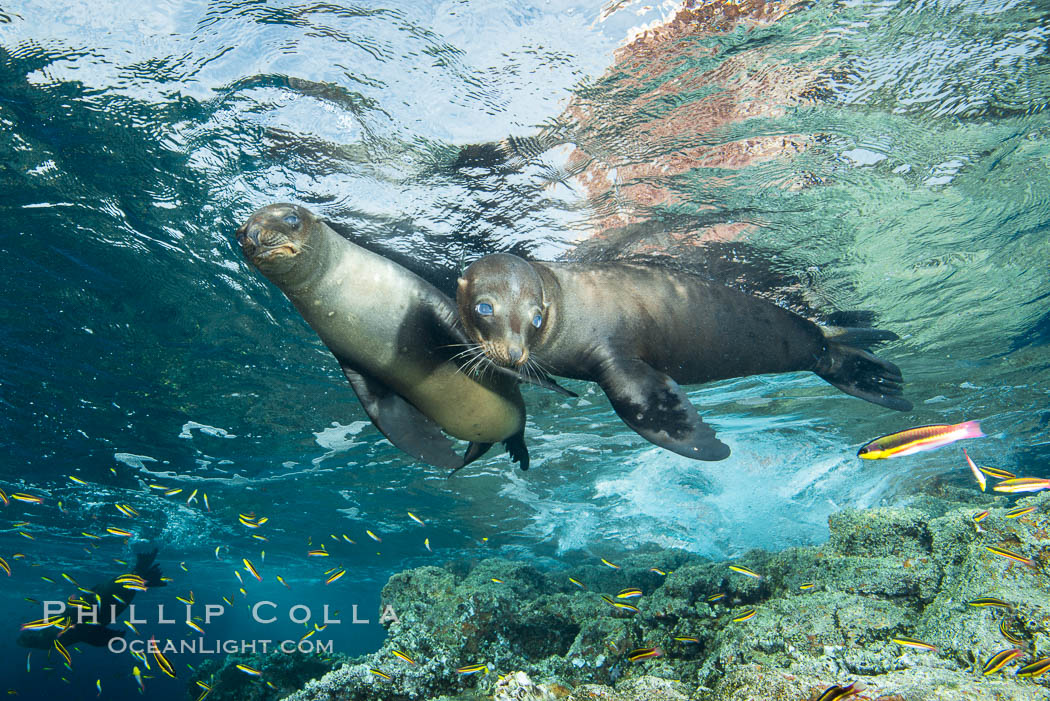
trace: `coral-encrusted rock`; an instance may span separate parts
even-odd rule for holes
[[[733,561],[762,575],[758,578],[730,570],[727,563],[680,555],[656,559],[649,555],[620,556],[615,570],[598,562],[549,575],[527,564],[498,559],[484,560],[472,569],[427,567],[395,575],[383,590],[383,603],[392,605],[402,621],[391,624],[383,649],[310,683],[291,698],[297,701],[394,701],[489,698],[498,693],[540,694],[561,685],[572,688],[571,700],[666,701],[812,701],[831,685],[858,681],[870,698],[916,701],[981,700],[1018,701],[1050,698],[1046,679],[1018,679],[1013,673],[1019,665],[1050,653],[1050,596],[1042,570],[1050,561],[1050,494],[1019,499],[1038,508],[1031,514],[1007,520],[1002,496],[984,495],[979,508],[939,504],[932,517],[917,509],[848,510],[831,518],[832,540],[822,548],[799,548],[776,554],[752,552]],[[985,677],[979,667],[997,651],[1011,645],[998,629],[1004,619],[1027,653],[1001,674]],[[968,606],[968,600],[990,595],[1012,603],[1011,609]],[[937,651],[922,651],[892,642],[903,635],[938,646]],[[461,676],[455,670],[469,664],[486,664],[492,675]],[[988,551],[989,544],[1034,560],[1031,566]],[[972,516],[986,506],[991,512],[976,529]],[[412,666],[392,656],[396,648],[417,660]],[[657,653],[628,658],[635,648],[658,648]],[[756,613],[745,620],[732,620],[752,608]],[[587,586],[585,591],[568,580],[570,576]],[[497,673],[517,672],[498,682]],[[641,588],[641,598],[624,589]]]
[[[562,687],[554,685],[539,685],[533,682],[525,672],[517,671],[506,675],[498,680],[493,689],[492,701],[554,701],[567,695]]]

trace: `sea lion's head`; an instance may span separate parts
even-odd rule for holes
[[[236,238],[246,258],[269,278],[286,278],[295,275],[297,271],[310,264],[305,253],[311,249],[311,240],[314,236],[320,221],[314,214],[302,207],[293,204],[281,203],[266,206],[256,211],[236,232]]]
[[[467,268],[458,282],[457,302],[461,319],[470,337],[477,342],[490,360],[504,367],[519,369],[526,365],[530,356],[530,349],[539,339],[547,324],[548,306],[544,300],[543,282],[535,268],[526,260],[510,254],[493,254],[479,259]]]

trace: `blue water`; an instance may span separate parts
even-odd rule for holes
[[[376,649],[384,633],[375,616],[382,583],[402,568],[498,554],[548,566],[642,548],[681,548],[721,559],[747,550],[822,542],[828,513],[846,507],[896,503],[971,479],[955,449],[873,464],[856,460],[856,448],[870,438],[914,425],[980,419],[989,437],[969,447],[978,462],[1047,478],[1050,371],[1050,84],[1047,70],[1050,15],[1042,3],[957,1],[710,5],[677,18],[673,7],[572,2],[296,3],[248,0],[159,2],[26,0],[0,8],[0,320],[0,436],[5,454],[0,489],[40,496],[43,504],[13,503],[1,512],[0,553],[13,568],[0,599],[9,634],[0,636],[0,679],[24,699],[68,693],[81,697],[137,698],[130,658],[79,646],[70,671],[37,650],[27,673],[15,623],[41,617],[38,600],[73,594],[61,572],[85,585],[122,573],[121,559],[157,543],[169,586],[136,599],[149,608],[192,592],[202,605],[231,596],[237,609],[208,629],[209,637],[268,638],[272,631],[247,617],[250,602],[358,607],[371,624],[330,626],[335,652],[352,655]],[[580,400],[525,388],[532,470],[521,474],[496,452],[451,478],[398,452],[372,428],[331,357],[282,295],[242,259],[232,232],[258,206],[294,200],[325,216],[341,234],[401,261],[448,292],[461,264],[491,251],[598,259],[640,256],[691,269],[813,315],[864,309],[902,338],[878,351],[902,368],[915,410],[903,416],[848,397],[811,375],[762,376],[695,388],[691,396],[734,453],[721,463],[696,463],[659,450],[623,426],[594,385],[568,382]],[[456,164],[462,146],[539,135],[546,149],[497,164]],[[206,656],[173,655],[179,679],[148,672],[151,698],[186,698],[189,670]],[[238,513],[269,517],[260,530],[241,526]],[[289,623],[273,635],[297,639],[306,629]],[[141,636],[173,637],[153,620]],[[348,574],[325,586],[325,571],[338,565]],[[103,534],[111,525],[135,532],[129,540]],[[265,582],[245,573],[241,558],[253,560]],[[130,504],[140,516],[124,517],[114,504]],[[331,557],[306,557],[325,542]]]

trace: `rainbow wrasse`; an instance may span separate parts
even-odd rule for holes
[[[858,457],[865,459],[879,459],[904,456],[941,447],[962,439],[982,437],[984,436],[977,421],[968,421],[957,424],[942,424],[922,426],[880,437],[862,447],[857,453]]]

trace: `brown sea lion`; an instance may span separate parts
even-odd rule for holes
[[[457,295],[460,317],[469,335],[493,363],[520,371],[527,380],[532,366],[554,375],[600,383],[618,415],[633,429],[653,443],[687,457],[704,460],[724,460],[731,451],[702,420],[680,385],[768,373],[811,371],[846,393],[895,410],[909,410],[912,404],[901,397],[902,377],[897,367],[857,347],[897,338],[893,333],[878,330],[825,328],[771,303],[685,273],[657,267],[627,264],[585,264],[532,262],[506,253],[485,256],[468,267],[459,281]]]
[[[525,408],[515,378],[499,374],[476,377],[467,374],[454,360],[468,341],[458,326],[454,303],[424,280],[400,266],[342,238],[313,213],[295,204],[273,204],[256,211],[237,231],[236,238],[248,260],[281,289],[335,357],[372,422],[397,448],[432,465],[456,469],[481,456],[495,442],[502,441],[514,460],[527,470],[529,458],[524,439]],[[442,431],[471,443],[462,458]]]

